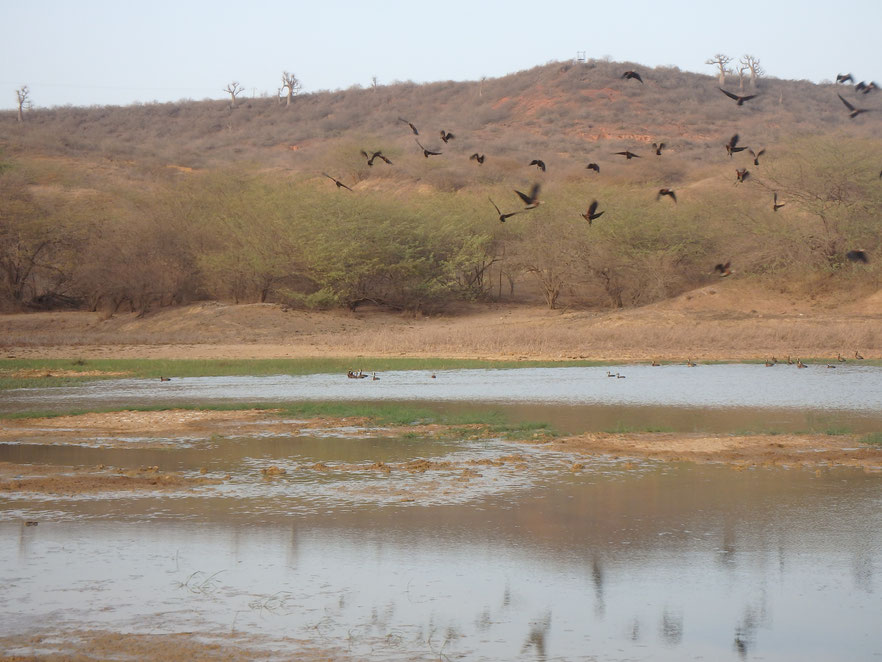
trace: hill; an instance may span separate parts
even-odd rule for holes
[[[139,311],[196,300],[275,302],[307,308],[378,305],[395,310],[436,311],[464,302],[515,302],[584,308],[637,306],[679,295],[715,280],[713,264],[731,262],[736,277],[802,295],[846,291],[852,299],[879,290],[878,256],[880,245],[879,120],[873,112],[851,119],[837,92],[858,107],[880,109],[878,97],[841,86],[762,78],[743,92],[758,95],[740,107],[719,91],[717,78],[666,68],[644,69],[635,63],[552,63],[500,78],[464,83],[398,84],[300,95],[289,108],[270,98],[111,107],[38,109],[19,124],[14,113],[0,113],[0,275],[0,308],[10,310],[65,307]],[[525,191],[539,183],[541,205],[526,213],[512,189]],[[737,133],[740,146],[766,150],[756,165],[746,150],[729,156],[724,146]],[[589,225],[581,216],[594,198],[604,215]],[[360,151],[380,151],[392,162],[369,165]],[[870,262],[851,262],[846,254],[861,248]],[[504,212],[519,212],[502,224],[488,197]],[[675,189],[678,202],[656,196],[660,188]],[[643,82],[621,78],[629,68],[640,71]],[[743,184],[735,182],[735,169],[751,171]],[[627,150],[641,157],[627,160],[613,153]],[[527,164],[536,158],[547,164],[544,172]],[[442,155],[426,157],[415,141]],[[456,135],[447,144],[440,139],[442,129]],[[475,152],[487,156],[483,165],[469,158]],[[772,210],[773,191],[785,206]],[[337,188],[322,172],[353,189]],[[598,163],[600,173],[585,169],[588,162]],[[649,146],[664,142],[658,157]],[[736,79],[726,88],[741,93]]]

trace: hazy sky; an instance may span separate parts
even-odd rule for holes
[[[646,1],[450,0],[439,2],[364,0],[257,0],[230,2],[223,0],[0,0],[0,108],[15,108],[15,89],[28,84],[34,106],[123,104],[226,97],[222,88],[237,79],[249,95],[276,94],[283,69],[297,74],[305,92],[369,85],[374,75],[381,84],[397,81],[477,80],[483,76],[496,77],[556,60],[569,60],[584,50],[588,57],[633,61],[648,67],[671,64],[690,71],[714,73],[704,62],[718,51],[732,56],[755,55],[770,76],[819,81],[850,71],[859,79],[882,81],[882,0],[767,0],[763,2]]]

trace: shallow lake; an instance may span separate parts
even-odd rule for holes
[[[160,466],[165,470],[231,476],[224,483],[170,494],[57,496],[5,495],[0,506],[0,634],[89,628],[141,633],[197,632],[206,637],[235,635],[292,656],[299,638],[358,659],[579,660],[860,660],[881,658],[882,476],[848,469],[734,469],[719,465],[684,465],[597,456],[574,473],[571,456],[505,441],[383,439],[308,433],[303,436],[252,435],[187,439],[172,447],[110,448],[13,443],[0,445],[0,461],[64,465]],[[331,399],[359,400],[388,389],[390,400],[424,401],[438,407],[498,405],[510,412],[523,405],[535,421],[545,411],[578,427],[586,411],[644,411],[651,422],[671,411],[726,414],[733,425],[745,414],[839,415],[848,423],[877,421],[882,369],[799,370],[783,366],[621,367],[627,379],[609,379],[604,368],[534,374],[533,389],[503,386],[522,371],[468,371],[382,375],[378,382],[334,376],[181,380],[166,383],[126,380],[16,395],[18,405],[62,407],[114,397],[140,404],[161,400],[236,399],[298,400],[307,391]],[[400,462],[417,457],[448,463],[449,468],[421,473],[368,471],[372,462]],[[762,401],[723,400],[724,382],[746,382],[731,393],[750,395],[749,379],[779,380]],[[260,471],[270,464],[287,472],[268,481]],[[552,387],[571,398],[542,400]],[[524,393],[524,403],[501,400],[513,391]],[[618,397],[628,398],[632,409],[616,409]],[[664,376],[671,392],[648,381]],[[311,470],[316,462],[329,464],[330,470]],[[515,455],[523,461],[495,463]]]

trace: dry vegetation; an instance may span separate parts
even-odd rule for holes
[[[380,305],[388,309],[433,312],[467,302],[522,303],[581,309],[630,308],[668,299],[713,282],[712,265],[731,259],[736,278],[792,294],[868,296],[879,289],[882,197],[879,121],[872,112],[851,121],[835,93],[854,94],[848,87],[760,78],[757,98],[739,108],[718,91],[716,78],[665,68],[645,70],[632,63],[554,63],[485,82],[392,85],[296,96],[289,107],[267,98],[149,105],[33,110],[19,123],[14,112],[0,115],[0,310],[67,309],[144,312],[194,301],[273,302],[306,309]],[[542,183],[541,207],[499,224],[488,196],[508,212],[520,208],[513,191],[535,183]],[[767,150],[757,167],[744,151],[730,159],[723,146],[737,132],[742,144]],[[419,126],[422,144],[442,147],[443,156],[423,158],[401,116]],[[367,165],[359,150],[381,150],[395,165]],[[590,226],[579,216],[595,198],[605,214]],[[857,247],[869,252],[869,264],[848,262],[844,253]],[[675,188],[679,202],[654,199],[659,187]],[[619,78],[628,68],[641,69],[645,85]],[[322,172],[342,178],[355,192],[337,189]],[[624,148],[643,156],[630,162],[611,154]],[[752,171],[746,183],[735,185],[735,167]],[[549,164],[544,174],[526,165],[535,157]],[[447,145],[436,138],[442,127],[457,134]],[[659,158],[648,147],[656,140],[668,146]],[[875,96],[860,96],[861,107],[879,105]],[[484,166],[468,158],[473,151],[488,155]],[[772,211],[773,190],[787,206]],[[589,160],[600,164],[600,174],[584,169]]]

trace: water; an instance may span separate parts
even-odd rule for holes
[[[882,570],[882,476],[848,469],[735,471],[725,466],[668,464],[624,458],[579,458],[586,467],[572,472],[573,457],[511,442],[357,437],[344,431],[299,436],[247,434],[171,439],[145,435],[129,448],[106,448],[83,432],[82,445],[0,444],[0,461],[68,466],[159,466],[192,475],[231,476],[220,484],[165,494],[32,495],[8,493],[0,504],[0,636],[83,629],[156,634],[195,632],[204,638],[234,636],[296,658],[300,639],[338,655],[364,660],[458,659],[477,660],[867,660],[882,657],[880,574]],[[577,400],[548,402],[501,403],[511,411],[521,405],[541,421],[543,410],[580,416],[616,405],[588,403],[610,392],[637,398],[650,421],[685,399],[647,382],[658,379],[685,389],[685,371],[696,391],[713,392],[721,383],[787,379],[796,392],[769,396],[768,406],[787,411],[827,412],[822,386],[842,420],[873,420],[880,369],[829,372],[749,365],[627,369],[627,380],[606,380],[606,369],[562,369],[555,389]],[[379,382],[347,380],[343,377],[177,380],[166,384],[115,382],[137,403],[170,396],[164,386],[181,388],[180,397],[223,397],[299,399],[308,381],[316,392],[376,393],[382,383],[398,398],[406,387],[413,401],[441,392],[440,407],[466,406],[456,400],[515,392],[522,371],[476,371],[482,374],[385,374]],[[94,402],[96,386],[83,386],[52,401],[49,388],[19,401],[66,405],[78,397]],[[743,411],[778,411],[732,399],[725,408],[734,426]],[[436,462],[438,468],[421,473],[404,471],[396,465],[416,457]],[[272,464],[286,474],[267,480],[260,470]],[[397,466],[388,473],[369,469],[376,461]]]
[[[342,375],[321,374],[297,376],[281,375],[265,377],[236,376],[183,378],[168,381],[128,379],[100,381],[73,387],[20,389],[3,392],[2,412],[50,406],[79,407],[121,402],[146,404],[182,402],[275,402],[313,400],[520,403],[576,406],[597,405],[726,408],[736,407],[827,410],[879,413],[882,409],[882,367],[843,364],[832,370],[817,364],[803,370],[785,364],[769,368],[759,365],[727,364],[689,368],[678,364],[656,367],[637,365],[605,367],[531,368],[505,370],[455,370],[432,373],[421,371],[395,371],[379,374],[380,380],[351,380]],[[624,375],[624,379],[609,379],[608,372]]]

